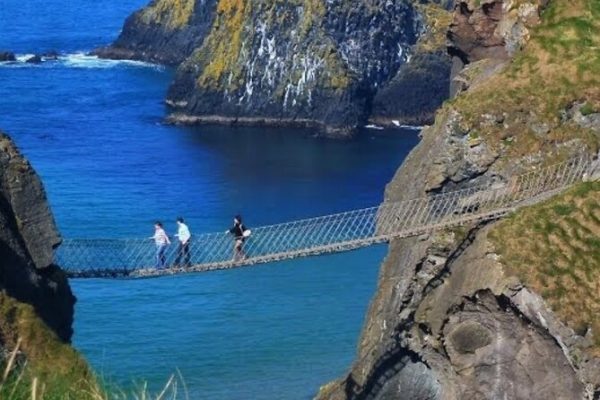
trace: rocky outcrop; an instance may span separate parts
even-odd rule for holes
[[[509,269],[495,251],[490,235],[497,227],[496,222],[463,226],[413,238],[392,241],[380,272],[377,291],[371,303],[359,344],[358,354],[349,374],[323,387],[317,398],[332,400],[365,399],[537,399],[592,399],[599,394],[597,354],[581,355],[580,346],[589,347],[590,332],[573,330],[546,302],[543,291],[535,291]],[[526,46],[513,63],[507,63],[506,40],[492,51],[493,41],[486,42],[491,51],[476,52],[469,41],[452,45],[466,51],[468,67],[460,71],[465,90],[438,111],[435,124],[422,130],[422,141],[410,154],[386,189],[385,201],[399,201],[478,185],[506,183],[515,175],[569,157],[595,154],[600,140],[593,127],[599,100],[594,92],[585,103],[580,99],[585,82],[572,81],[563,86],[565,71],[572,67],[559,58],[553,59],[537,41]],[[557,1],[545,24],[539,19],[541,5],[534,1],[509,2],[498,5],[484,1],[469,3],[471,15],[493,15],[495,21],[507,20],[517,10],[535,9],[541,25],[535,30],[546,44],[557,35],[563,39],[560,23],[574,14],[587,16],[585,2],[565,5]],[[566,93],[560,102],[549,103],[547,93]],[[455,20],[464,18],[464,3],[458,2]],[[543,77],[531,75],[539,69],[538,59],[547,69]]]
[[[14,53],[5,51],[0,51],[0,62],[9,62],[16,61],[16,58]]]
[[[453,66],[451,94],[453,96],[463,88],[460,82],[454,82],[457,73],[467,64],[483,60],[489,62],[493,60],[498,64],[511,58],[528,40],[530,36],[530,28],[540,23],[539,10],[547,4],[548,0],[529,1],[517,4],[513,2],[501,0],[461,0],[456,3],[454,18],[447,34],[449,41],[448,53],[453,57]]]
[[[502,0],[459,0],[457,4],[453,22],[447,34],[451,42],[449,49],[451,54],[459,57],[465,64],[483,59],[508,59],[529,40],[529,29],[539,23],[539,8],[547,4],[547,0],[539,0],[535,2],[524,2],[520,4],[516,4]]]
[[[176,123],[221,123],[275,125],[315,126],[332,135],[345,135],[366,123],[371,112],[382,121],[396,119],[402,122],[417,122],[430,121],[434,110],[446,96],[450,60],[440,53],[415,56],[421,52],[414,45],[429,30],[418,8],[412,0],[373,0],[349,4],[343,1],[299,0],[288,2],[276,2],[269,0],[251,3],[244,0],[195,1],[155,0],[148,6],[129,17],[121,34],[113,46],[95,51],[100,57],[141,59],[175,65],[180,64],[166,101],[174,110],[169,120]],[[413,78],[421,79],[428,84],[418,85],[408,83]]]
[[[128,17],[118,38],[112,45],[96,50],[92,53],[103,58],[116,59],[129,59],[146,61],[175,66],[184,61],[195,49],[199,47],[210,30],[214,17],[217,0],[153,0],[149,5]]]
[[[34,55],[34,56],[27,58],[25,62],[27,63],[34,64],[38,64],[42,63],[42,56],[38,55]]]
[[[53,249],[60,244],[61,240],[48,204],[42,183],[29,163],[24,159],[10,139],[5,135],[0,133],[0,290],[20,302],[32,305],[39,316],[63,341],[70,341],[72,334],[72,324],[75,299],[69,286],[66,276],[60,268],[53,264]]]
[[[244,1],[233,2],[219,1],[214,28],[204,42],[179,69],[168,95],[169,104],[175,107],[178,113],[195,116],[198,121],[216,116],[234,122],[238,120],[277,121],[325,126],[330,134],[343,134],[367,120],[370,99],[378,87],[387,82],[406,60],[421,28],[418,16],[411,4],[405,1],[362,3],[350,5],[342,1],[321,2],[313,0],[275,4],[270,0],[251,5]]]

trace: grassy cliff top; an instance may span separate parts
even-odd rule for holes
[[[584,129],[565,117],[564,111],[576,102],[585,104],[587,113],[600,112],[600,21],[600,1],[580,0],[561,1],[553,0],[541,14],[541,23],[530,30],[530,40],[524,49],[518,52],[512,61],[504,70],[450,102],[450,106],[460,111],[464,118],[467,129],[484,137],[490,146],[502,149],[509,159],[538,152],[545,154],[556,150],[556,144],[579,138],[593,150],[597,150],[599,138],[588,129]],[[509,13],[520,13],[516,5]]]
[[[501,261],[509,273],[517,276],[528,287],[541,294],[557,315],[579,334],[584,335],[591,329],[593,339],[592,354],[600,356],[600,271],[600,182],[589,182],[577,185],[566,192],[540,204],[522,210],[503,221],[493,230],[490,237]]]
[[[181,28],[187,25],[194,12],[195,0],[155,0],[147,7],[142,10],[140,15],[143,22],[147,24],[159,24],[163,25],[168,29],[173,30]]]

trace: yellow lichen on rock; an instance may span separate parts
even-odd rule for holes
[[[217,13],[212,30],[201,49],[196,52],[195,57],[205,65],[203,70],[197,81],[201,87],[217,87],[225,74],[229,73],[230,86],[236,87],[240,78],[238,60],[242,49],[244,25],[247,16],[250,11],[249,5],[246,0],[219,0],[217,7]]]
[[[445,51],[447,44],[447,39],[446,34],[452,21],[452,12],[445,9],[440,5],[435,3],[422,4],[418,3],[415,6],[423,17],[427,28],[426,32],[421,36],[416,46],[417,50],[425,52],[441,51]]]
[[[146,24],[163,24],[167,29],[174,30],[180,28],[188,24],[190,19],[194,12],[195,0],[155,0],[152,4],[141,12],[141,19]]]

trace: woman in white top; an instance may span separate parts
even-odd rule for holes
[[[169,238],[164,230],[161,222],[156,222],[154,226],[155,228],[155,232],[153,237],[150,238],[155,241],[156,249],[156,268],[158,269],[165,268],[165,264],[166,260],[165,253],[167,247],[170,243]]]

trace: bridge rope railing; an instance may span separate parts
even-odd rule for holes
[[[174,242],[166,253],[168,268],[161,271],[153,267],[156,263],[154,243],[148,239],[85,239],[65,240],[55,253],[56,263],[64,268],[71,277],[145,277],[186,272],[197,272],[245,266],[311,255],[349,250],[389,241],[394,238],[409,237],[450,226],[481,220],[492,219],[504,215],[517,207],[574,184],[590,172],[592,161],[584,157],[563,162],[513,177],[509,181],[479,186],[398,202],[385,202],[379,206],[255,228],[244,244],[245,258],[234,257],[233,237],[226,232],[201,234],[193,237],[190,242],[190,253],[191,265],[187,267],[172,266],[177,254],[177,246]]]

